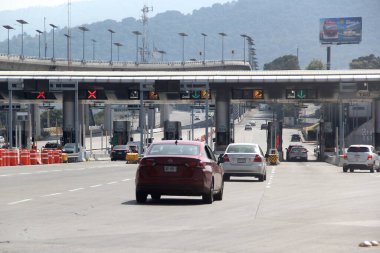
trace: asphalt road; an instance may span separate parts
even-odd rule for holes
[[[357,244],[365,240],[380,240],[380,202],[379,197],[380,173],[357,172],[353,173],[343,173],[340,167],[318,162],[283,162],[277,166],[268,166],[268,176],[266,182],[259,182],[253,178],[244,178],[232,177],[230,181],[225,183],[224,199],[209,205],[202,203],[201,197],[165,197],[157,203],[149,199],[147,203],[142,205],[136,204],[134,194],[134,178],[137,165],[106,161],[91,162],[72,164],[5,167],[0,168],[0,252],[44,253],[83,252],[89,253],[118,252],[232,252],[309,252],[379,252],[379,247],[360,249]],[[264,140],[263,131],[255,130],[249,133],[241,129],[239,136],[247,141]]]

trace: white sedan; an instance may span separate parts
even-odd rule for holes
[[[219,162],[224,170],[224,180],[227,181],[230,179],[230,176],[245,177],[254,177],[258,178],[260,182],[266,181],[266,160],[261,148],[258,144],[248,143],[230,143],[226,149],[225,153],[219,158]]]

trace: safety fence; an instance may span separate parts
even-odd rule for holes
[[[40,151],[34,149],[28,150],[30,149],[23,149],[14,148],[10,149],[0,149],[0,166],[6,166],[29,165],[52,164],[62,163],[63,162],[67,162],[67,155],[60,150],[50,149],[44,149]]]

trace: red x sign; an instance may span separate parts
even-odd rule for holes
[[[39,91],[38,96],[37,94],[37,99],[46,99],[45,94],[45,92],[43,91]]]
[[[98,98],[96,97],[96,93],[97,91],[96,90],[90,91],[92,90],[88,90],[88,95],[87,99],[94,99]]]

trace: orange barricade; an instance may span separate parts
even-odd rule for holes
[[[8,155],[9,165],[12,166],[17,166],[18,164],[18,150],[16,149],[9,149],[8,151]]]
[[[5,152],[4,149],[0,149],[0,166],[5,166],[4,163],[3,157]]]
[[[62,151],[60,150],[53,150],[53,153],[54,163],[62,163],[61,155]]]
[[[49,149],[48,152],[48,156],[49,164],[53,164],[54,163],[53,150]]]
[[[20,160],[20,164],[23,165],[29,165],[31,164],[30,157],[30,151],[27,149],[21,149],[20,152],[19,156]]]
[[[41,156],[42,164],[49,164],[49,157],[48,150],[44,149],[43,149],[41,153]]]
[[[9,151],[8,149],[4,149],[3,160],[3,164],[4,166],[8,166],[10,165],[9,160],[8,154],[9,156]]]
[[[38,159],[39,154],[38,150],[33,149],[31,150],[30,151],[30,161],[31,165],[35,165],[39,164]]]

